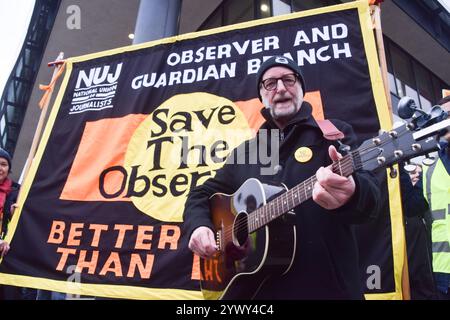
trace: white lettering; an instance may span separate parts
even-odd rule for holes
[[[339,49],[338,44],[334,44],[332,45],[335,59],[339,59],[339,55],[342,53],[344,54],[346,58],[352,57],[350,50],[349,44],[348,43],[344,43],[344,47],[343,49]]]
[[[332,32],[332,38],[335,39],[342,39],[347,37],[348,35],[348,29],[346,25],[341,23],[339,24],[333,25],[331,26]]]
[[[167,60],[167,64],[171,66],[175,66],[176,65],[180,62],[181,58],[180,57],[177,53],[172,53],[168,56]]]

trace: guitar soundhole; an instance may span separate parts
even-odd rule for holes
[[[236,217],[233,226],[233,241],[234,245],[240,247],[244,246],[248,238],[248,218],[247,213],[243,212],[240,212]]]

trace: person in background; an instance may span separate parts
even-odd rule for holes
[[[8,225],[13,215],[20,187],[20,185],[12,180],[8,177],[11,171],[11,155],[5,150],[0,147],[0,222],[1,226],[0,247],[0,254],[2,259],[5,257],[10,249],[9,243],[4,239],[8,230]],[[0,286],[0,298],[7,300],[35,300],[36,290],[33,289],[11,286]]]
[[[411,181],[412,185],[415,186],[420,179],[423,169],[422,170],[422,165],[418,164],[417,164],[412,172],[409,172],[409,174]]]
[[[431,248],[430,227],[426,222],[426,218],[429,213],[429,206],[418,183],[420,177],[421,169],[421,165],[416,165],[416,169],[408,174],[401,165],[400,168],[400,183],[402,195],[402,203],[404,212],[405,232],[407,250],[408,266],[410,285],[411,300],[431,300],[437,298],[433,276],[431,260]]]
[[[13,212],[15,203],[16,203],[20,185],[12,180],[8,177],[11,170],[11,157],[7,151],[1,148],[0,149],[0,226],[1,224],[0,233],[0,251],[2,259],[9,250],[9,245],[4,239],[7,232],[8,224],[12,217]]]
[[[0,257],[2,258],[8,253],[9,249],[10,249],[9,244],[7,241],[0,239]]]
[[[439,157],[435,163],[429,167],[425,167],[422,176],[422,183],[423,193],[429,204],[431,211],[432,227],[431,231],[432,243],[432,262],[435,281],[440,299],[446,300],[450,300],[450,214],[449,210],[450,204],[450,131],[447,130],[440,143],[441,148],[439,152]],[[450,114],[450,95],[437,102],[444,111]]]

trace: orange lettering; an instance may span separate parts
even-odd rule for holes
[[[82,272],[84,268],[88,268],[88,273],[90,274],[94,274],[97,265],[99,253],[99,251],[94,250],[92,253],[92,257],[90,261],[86,261],[86,255],[87,251],[85,250],[81,250],[75,271],[80,273]]]
[[[204,272],[203,279],[207,281],[209,280],[213,280],[213,260],[211,259],[205,259],[204,262]]]
[[[81,237],[82,233],[82,231],[78,229],[82,229],[84,225],[84,223],[72,223],[70,229],[67,242],[67,245],[72,246],[79,246],[80,244],[80,239],[76,239],[76,237]]]
[[[198,255],[194,254],[193,255],[193,261],[191,277],[192,280],[201,280],[200,267],[200,259]]]
[[[104,231],[108,230],[108,225],[98,224],[90,224],[89,229],[94,230],[94,233],[91,245],[93,247],[98,247],[99,243],[100,235],[101,237],[101,232]]]
[[[119,254],[116,252],[111,252],[111,253],[102,269],[99,274],[104,275],[109,272],[113,272],[114,273],[116,277],[121,277],[123,276],[121,263],[120,261]]]
[[[145,279],[149,279],[151,274],[152,269],[154,260],[154,255],[152,254],[147,254],[147,257],[145,267],[144,266],[139,254],[132,253],[131,256],[129,269],[127,275],[127,277],[131,277],[130,278],[134,277],[136,267],[137,267],[141,278]]]
[[[64,239],[64,235],[63,233],[65,229],[65,222],[61,221],[53,221],[51,229],[48,240],[46,241],[49,243],[57,244],[61,244],[62,243]]]
[[[57,250],[57,252],[62,254],[59,262],[56,268],[56,270],[61,271],[63,270],[67,260],[69,254],[74,254],[76,253],[76,249],[67,248],[63,248],[59,247]]]
[[[153,230],[153,226],[151,226],[139,225],[137,235],[135,249],[151,250],[151,242],[149,243],[144,243],[145,240],[152,240],[152,233],[148,234],[145,232],[152,232]]]
[[[175,250],[177,249],[178,241],[180,237],[180,230],[179,226],[171,225],[162,225],[161,228],[160,237],[158,245],[158,249],[165,249],[166,244],[169,244],[169,249],[171,250]],[[169,231],[171,231],[172,235],[168,235]]]
[[[124,237],[126,232],[132,230],[134,226],[130,225],[117,224],[114,226],[114,230],[118,230],[119,231],[116,242],[115,247],[116,248],[121,248],[123,244]]]
[[[219,274],[218,269],[218,260],[216,259],[214,259],[214,264],[215,274],[218,282],[221,283],[222,283],[222,280]]]

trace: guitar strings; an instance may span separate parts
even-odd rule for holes
[[[292,196],[293,192],[299,193],[301,202],[296,205],[300,204],[309,199],[310,199],[311,195],[307,195],[304,200],[301,194],[312,191],[314,181],[315,184],[315,175],[306,180],[290,189],[290,190],[253,211],[248,213],[246,221],[240,221],[233,226],[233,225],[224,228],[225,237],[230,237],[233,233],[233,229],[237,233],[245,230],[249,231],[249,226],[256,224],[260,221],[263,221],[263,224],[252,231],[255,231],[277,217],[287,212],[294,207],[289,206],[289,201],[283,203],[287,205],[288,209],[284,211],[283,206],[282,197],[289,197],[288,192]],[[362,168],[362,164],[355,165],[352,160],[354,159],[356,154],[365,154],[362,152],[373,148],[364,148],[366,149],[356,150],[345,156],[341,159],[333,163],[332,167],[336,168],[340,163],[341,171],[345,171],[351,169],[354,165],[356,171]],[[273,209],[274,209],[282,213],[275,216],[270,214]],[[304,186],[308,183],[311,184],[311,188],[307,190],[304,190]],[[380,143],[379,147],[383,146],[387,143]]]
[[[224,228],[224,234],[226,238],[230,237],[233,233],[234,229],[238,233],[245,230],[249,231],[249,225],[256,224],[259,220],[263,220],[263,224],[252,231],[255,231],[274,219],[274,214],[270,215],[270,211],[275,207],[278,211],[281,207],[281,214],[275,216],[275,218],[284,214],[293,208],[289,206],[289,202],[284,202],[288,207],[287,211],[283,209],[283,204],[280,198],[284,197],[288,197],[288,193],[291,194],[295,192],[301,194],[300,192],[305,193],[306,196],[304,201],[300,195],[300,201],[296,206],[311,198],[311,195],[306,195],[310,190],[312,195],[313,181],[315,184],[315,175],[314,175],[299,184],[288,190],[286,192],[253,211],[247,214],[247,218],[246,221],[240,221],[233,226],[233,225]],[[360,150],[358,149],[352,151],[341,159],[331,164],[334,170],[339,165],[341,171],[350,170],[354,167],[353,171],[357,171],[363,167],[363,163],[361,162],[355,165],[354,161],[356,154],[365,155],[375,147],[380,148],[388,144],[392,139],[387,138],[387,139],[380,141],[380,144],[375,146],[368,146]],[[307,183],[311,183],[311,188],[307,190],[302,189]],[[399,138],[411,131],[405,131],[396,136]],[[365,162],[372,160],[378,156],[378,153],[373,157],[365,160]],[[266,216],[269,212],[269,217]],[[264,217],[266,221],[264,223]]]
[[[263,206],[258,208],[247,215],[246,221],[239,221],[234,226],[226,227],[224,229],[225,238],[233,234],[233,229],[237,232],[245,231],[245,230],[249,231],[249,226],[256,224],[260,221],[263,221],[263,226],[272,220],[288,211],[294,207],[293,193],[298,193],[300,201],[297,205],[309,199],[312,195],[306,195],[306,192],[312,192],[313,187],[313,183],[315,183],[315,175],[306,180],[287,191],[275,199],[271,200]],[[352,168],[352,159],[350,156],[346,156],[340,160],[341,162],[341,169],[346,170]],[[271,213],[274,208],[277,211],[283,212],[275,217]],[[309,183],[312,186],[306,191],[304,187]],[[287,205],[288,209],[286,210],[283,209],[284,205]],[[282,201],[282,197],[287,198],[287,201]],[[303,200],[303,193],[305,193],[305,197]],[[338,161],[332,164],[337,165]],[[293,199],[289,201],[289,196]],[[259,228],[255,228],[253,231],[257,230]],[[292,206],[288,203],[292,202]]]
[[[248,220],[236,223],[234,226],[226,227],[224,229],[225,236],[228,237],[233,234],[233,229],[237,232],[248,230],[248,226],[256,223],[261,219],[265,225],[264,219],[270,222],[275,217],[269,213],[274,209],[274,208],[279,211],[280,207],[282,212],[280,216],[294,207],[289,205],[289,197],[287,202],[284,202],[288,207],[287,211],[283,209],[283,204],[281,197],[286,197],[295,192],[300,194],[312,191],[313,185],[315,182],[315,176],[312,176],[301,183],[288,190],[283,194],[251,212],[247,215]],[[331,165],[336,167],[340,164],[341,170],[345,171],[353,167],[352,156],[347,155]],[[302,201],[299,204],[309,199],[311,195],[306,195],[305,200],[301,194],[298,198]],[[311,184],[310,189],[304,191],[304,187],[307,183]],[[294,199],[290,201],[294,203]],[[270,217],[267,217],[268,212]],[[258,229],[257,227],[254,231]]]
[[[311,198],[310,194],[306,195],[306,191],[312,193],[313,185],[316,181],[315,175],[306,180],[287,191],[275,199],[272,200],[248,214],[246,221],[239,221],[234,226],[225,227],[224,229],[225,237],[230,237],[233,233],[233,229],[237,233],[245,230],[249,231],[249,226],[259,223],[259,221],[263,221],[263,225],[259,226],[259,227],[263,226],[277,217],[292,209],[294,206],[289,206],[289,196],[293,197],[293,193],[299,193],[300,202],[297,205]],[[336,168],[340,161],[340,170],[345,171],[351,169],[353,166],[352,156],[347,155],[338,161],[332,164]],[[281,214],[275,216],[270,213],[274,210],[282,212]],[[311,185],[310,189],[306,190],[304,189],[307,184]],[[287,204],[288,210],[283,209],[283,204]],[[283,202],[280,198],[287,197],[287,201]],[[290,200],[294,205],[294,199]],[[303,193],[305,193],[305,197],[303,200]],[[260,229],[257,227],[253,231]],[[356,152],[352,152],[353,155]]]

